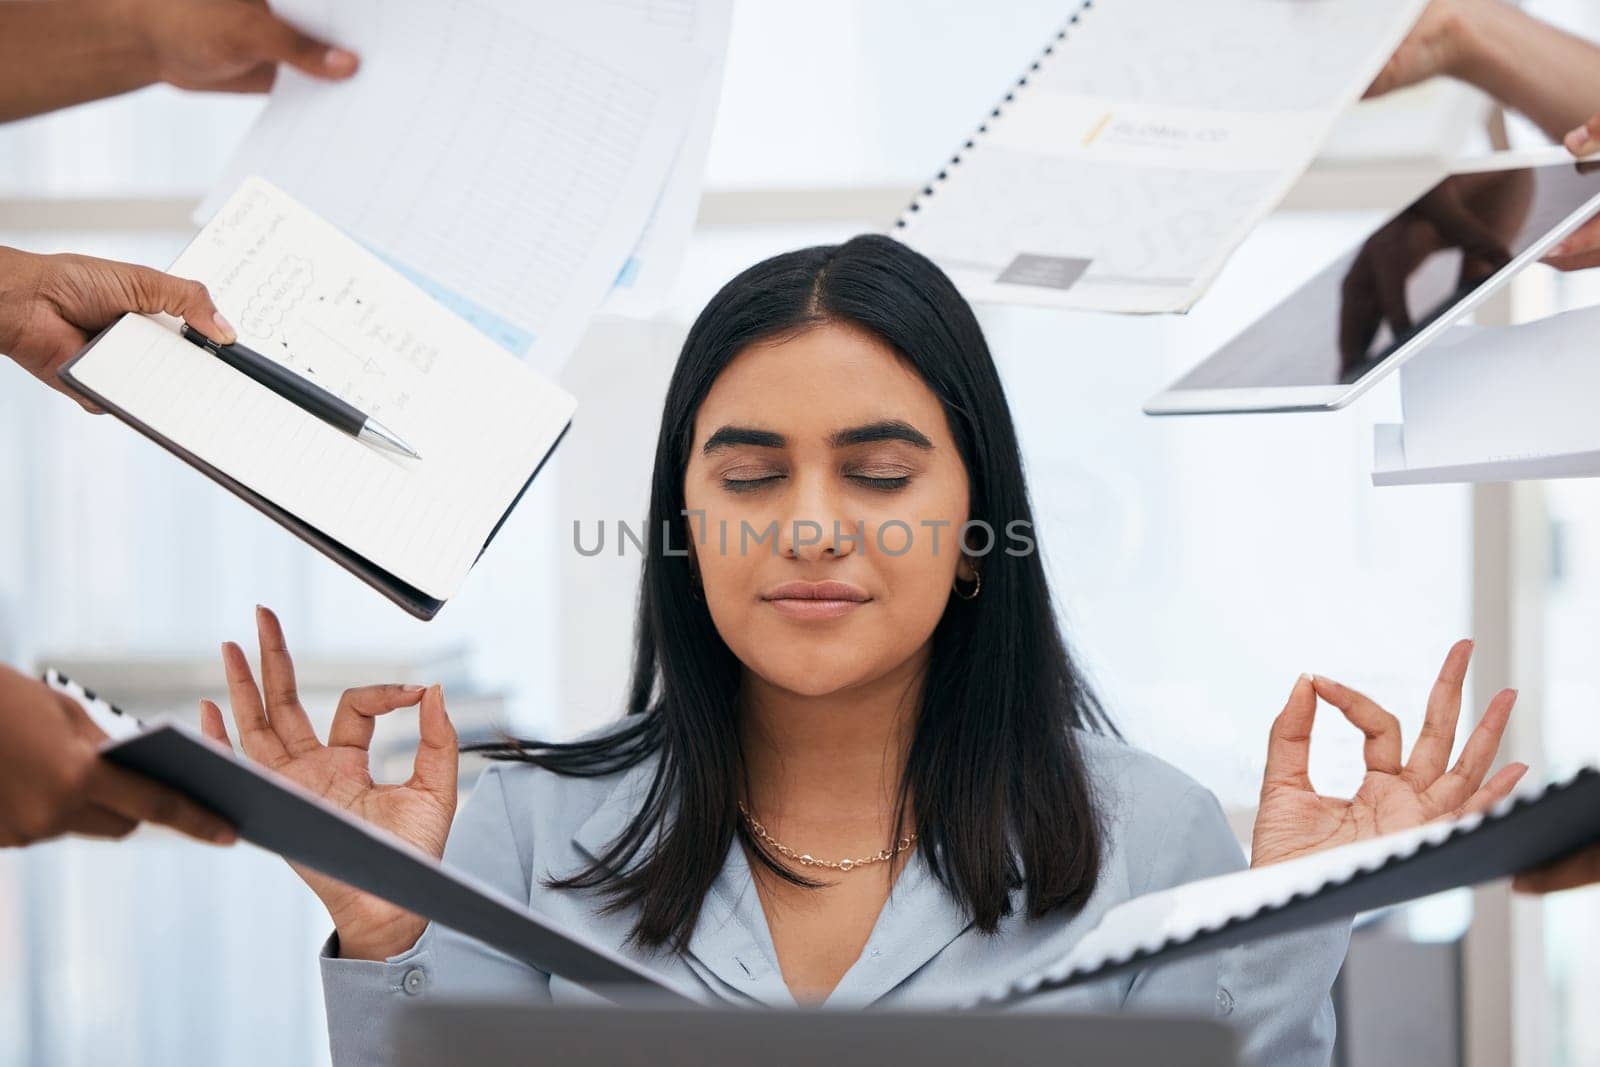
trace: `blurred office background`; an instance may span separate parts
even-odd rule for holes
[[[654,321],[599,320],[565,374],[581,405],[571,435],[457,597],[432,624],[418,624],[235,499],[109,418],[92,419],[5,364],[0,367],[0,659],[37,668],[51,663],[142,712],[191,716],[198,695],[223,696],[217,642],[249,638],[254,603],[276,607],[324,713],[346,684],[442,679],[462,728],[566,736],[617,715],[625,681],[637,556],[584,558],[573,548],[573,526],[641,522],[661,390],[687,323],[720,283],[761,256],[883,227],[1011,81],[1063,15],[1062,3],[1017,0],[1002,19],[974,0],[824,0],[800,8],[739,0],[701,219],[672,302]],[[1299,671],[1333,674],[1380,697],[1415,731],[1430,680],[1453,639],[1476,635],[1475,704],[1504,683],[1521,688],[1514,753],[1549,774],[1600,755],[1600,485],[1591,482],[1373,489],[1370,426],[1398,412],[1393,380],[1339,414],[1152,420],[1138,406],[1419,189],[1444,155],[1488,149],[1484,101],[1439,84],[1356,110],[1288,203],[1253,236],[1188,317],[1113,317],[1005,307],[979,309],[1019,423],[1048,564],[1067,629],[1122,730],[1217,791],[1246,835],[1269,723]],[[0,1062],[29,1064],[316,1063],[326,1059],[316,953],[327,927],[319,905],[279,861],[245,846],[222,852],[146,831],[126,847],[72,841],[0,855]],[[1536,903],[1493,889],[1436,899],[1370,925],[1341,997],[1348,1064],[1380,1033],[1403,1033],[1412,1063],[1581,1064],[1600,1060],[1600,896],[1584,892]],[[187,215],[261,105],[153,90],[0,129],[0,243],[166,264],[190,233]],[[1487,313],[1512,318],[1600,300],[1600,275],[1557,278],[1539,268]],[[1325,716],[1312,767],[1319,787],[1349,791],[1359,778],[1359,735]],[[1600,13],[1572,0],[1529,5],[1562,24],[1600,37]],[[1417,998],[1409,1021],[1381,1009],[1382,984],[1403,975]],[[411,721],[400,717],[379,735],[389,767],[403,766]],[[1513,144],[1538,138],[1513,121]]]

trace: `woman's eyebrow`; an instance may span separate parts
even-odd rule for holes
[[[702,453],[708,455],[719,450],[740,446],[749,446],[769,448],[783,448],[787,440],[780,434],[770,431],[731,425],[726,425],[721,427],[708,438],[702,448]]]
[[[885,441],[901,441],[925,451],[934,449],[932,442],[912,425],[901,420],[881,420],[835,432],[829,438],[830,447],[841,448]],[[736,425],[724,425],[712,434],[702,447],[702,454],[708,455],[721,450],[741,446],[781,449],[787,446],[787,439],[781,434],[771,431]]]
[[[883,420],[839,431],[831,436],[830,444],[836,448],[887,441],[901,441],[925,451],[934,449],[933,443],[912,425],[900,420]]]

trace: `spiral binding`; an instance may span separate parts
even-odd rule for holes
[[[905,229],[909,215],[920,211],[922,201],[934,195],[936,187],[948,179],[951,168],[960,165],[964,154],[974,150],[979,139],[988,132],[989,122],[1002,116],[1005,105],[1012,103],[1018,90],[1028,85],[1030,75],[1037,73],[1045,61],[1054,55],[1057,45],[1065,41],[1071,28],[1080,22],[1080,17],[1094,6],[1093,0],[1082,0],[1077,9],[1019,78],[1013,87],[991,110],[985,120],[980,123],[974,133],[938,172],[935,177],[914,196],[907,208],[895,221],[895,229]]]
[[[1573,790],[1600,777],[1600,770],[1586,766],[1535,791],[1511,794],[1486,813],[1461,819],[1434,840],[1417,840],[1407,852],[1388,856],[1373,865],[1361,865],[1340,877],[1329,878],[1315,891],[1295,891],[1282,901],[1265,904],[1246,914],[1236,914],[1216,925],[1199,928],[1185,937],[1166,937],[1158,943],[1139,947],[1103,959],[1086,969],[1079,967],[1063,973],[1054,973],[1048,968],[982,993],[965,1006],[972,1007],[1013,1004],[1072,985],[1082,977],[1148,959],[1201,938],[1229,931],[1267,914],[1279,912],[1300,901],[1309,900],[1330,889],[1361,881],[1418,855],[1437,851],[1491,824],[1553,796]]]
[[[42,679],[49,688],[74,700],[81,706],[92,721],[115,740],[143,730],[146,726],[142,721],[101,697],[93,691],[69,678],[54,668],[49,668],[42,674]]]

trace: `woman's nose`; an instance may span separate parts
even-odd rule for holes
[[[782,554],[795,558],[816,559],[848,555],[859,547],[864,532],[862,519],[846,516],[837,492],[824,477],[810,476],[794,478],[784,514],[780,519],[779,541]]]

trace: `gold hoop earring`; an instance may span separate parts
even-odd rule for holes
[[[953,589],[956,595],[962,599],[970,601],[977,598],[981,590],[981,570],[975,570],[972,589],[970,593],[963,593],[958,585],[953,584]]]

